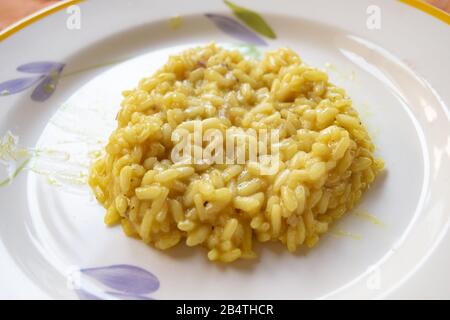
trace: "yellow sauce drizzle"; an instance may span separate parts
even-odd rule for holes
[[[351,233],[340,229],[335,229],[337,230],[332,230],[331,233],[332,234],[335,236],[344,238],[349,238],[353,240],[361,240],[362,238],[362,236],[360,235]]]
[[[357,217],[370,222],[375,225],[380,226],[386,226],[383,222],[378,219],[378,218],[364,210],[359,210],[354,212],[354,215]]]
[[[344,80],[355,81],[357,80],[356,73],[353,69],[350,73],[351,74],[347,74],[340,70],[333,64],[329,62],[326,62],[325,64],[325,68],[329,71],[333,72],[338,76],[339,80]]]
[[[179,15],[178,15],[171,17],[169,20],[169,25],[172,30],[175,30],[181,27],[183,21],[181,16]]]

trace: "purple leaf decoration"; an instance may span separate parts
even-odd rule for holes
[[[20,78],[0,83],[0,95],[7,95],[16,93],[24,90],[30,87],[40,80],[44,78],[45,76],[41,75],[43,76],[39,76],[24,78]]]
[[[53,70],[45,78],[35,89],[32,93],[31,98],[32,100],[40,102],[47,100],[51,96],[55,90],[61,73],[64,68],[65,64],[59,64],[58,68]]]
[[[109,295],[113,296],[122,300],[154,300],[153,298],[141,295],[132,294],[115,292],[111,291],[106,291],[105,293]]]
[[[76,289],[75,291],[78,296],[80,300],[103,300],[97,296],[96,296],[89,292],[82,289]]]
[[[38,82],[41,81],[32,93],[31,98],[35,101],[44,101],[52,95],[55,89],[61,73],[65,66],[65,64],[54,62],[34,62],[22,65],[17,68],[18,71],[24,72],[42,74],[34,77],[15,79],[0,83],[0,96],[12,94],[22,91],[32,86]]]
[[[35,88],[31,95],[31,99],[35,101],[40,102],[47,100],[53,93],[56,87],[57,81],[57,80],[50,76],[46,76],[42,82]]]
[[[231,18],[222,15],[214,14],[205,14],[205,16],[211,20],[216,26],[224,32],[231,36],[246,42],[252,43],[258,45],[268,45],[265,41],[255,33],[246,27],[235,20]]]
[[[135,266],[122,264],[123,265],[115,265],[103,267],[80,269],[82,273],[95,279],[108,287],[126,294],[139,295],[154,292],[159,288],[159,281],[155,275],[141,268]]]
[[[17,68],[18,71],[30,73],[49,74],[54,71],[59,72],[61,72],[65,65],[61,63],[53,62],[49,62],[43,61],[45,62],[34,62],[22,65]]]

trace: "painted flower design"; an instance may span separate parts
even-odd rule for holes
[[[47,100],[54,92],[61,74],[65,66],[64,63],[43,61],[41,62],[34,62],[22,65],[17,67],[17,71],[25,73],[33,74],[33,76],[18,78],[10,80],[0,83],[0,96],[5,96],[17,93],[25,90],[33,86],[35,86],[30,98],[34,101],[41,102]]]
[[[276,34],[262,16],[251,10],[237,5],[229,1],[224,0],[224,3],[231,9],[233,13],[243,24],[242,24],[234,19],[223,15],[210,13],[204,15],[209,19],[221,30],[230,36],[245,42],[257,45],[267,45],[266,41],[261,36],[271,39],[276,39]]]
[[[251,43],[257,45],[267,45],[266,41],[259,36],[254,32],[246,27],[235,20],[229,17],[217,14],[208,13],[204,15],[209,19],[221,30],[225,33],[229,35],[246,43]]]
[[[158,278],[147,270],[136,266],[124,264],[117,265],[91,268],[84,268],[79,270],[81,275],[94,280],[109,289],[102,291],[108,296],[124,300],[151,300],[152,298],[148,295],[158,290],[160,285]],[[79,298],[83,300],[100,300],[101,298],[90,292],[82,288],[79,288],[75,290]]]

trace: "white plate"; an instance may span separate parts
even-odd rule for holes
[[[3,149],[0,181],[23,164],[24,168],[0,189],[0,262],[0,298],[78,298],[234,299],[367,298],[450,297],[447,271],[450,266],[450,236],[447,231],[450,218],[450,118],[449,114],[450,30],[446,23],[398,1],[379,1],[374,8],[373,1],[296,1],[290,0],[236,1],[240,5],[258,12],[277,34],[276,40],[255,33],[241,22],[222,1],[196,1],[166,0],[158,4],[143,0],[104,0],[79,3],[70,9],[57,11],[11,35],[1,42],[0,88],[8,88],[10,94],[0,97],[0,133],[6,140],[8,131],[18,138],[12,160]],[[209,263],[202,249],[180,246],[167,252],[161,252],[124,236],[119,228],[106,228],[103,223],[103,208],[95,202],[84,180],[92,153],[100,148],[113,128],[122,90],[136,85],[139,79],[150,74],[167,59],[168,54],[211,41],[238,48],[249,56],[284,45],[296,50],[306,62],[328,71],[334,83],[347,89],[375,141],[378,153],[385,159],[387,170],[366,194],[357,209],[347,215],[323,238],[315,249],[292,255],[278,244],[258,246],[259,259],[255,262],[244,261],[225,266]],[[209,13],[228,17],[227,28],[215,24]],[[81,29],[70,29],[74,24],[78,10],[81,9]],[[370,29],[377,16],[380,11],[380,29]],[[26,78],[18,82],[6,82],[17,78]]]

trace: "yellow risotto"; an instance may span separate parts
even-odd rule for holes
[[[253,242],[279,241],[292,253],[302,246],[313,247],[332,222],[352,208],[383,167],[383,160],[374,158],[374,146],[344,90],[331,84],[326,73],[305,64],[296,53],[289,49],[283,48],[265,54],[261,61],[247,60],[237,51],[229,51],[211,44],[204,47],[198,47],[170,57],[167,63],[153,75],[140,81],[137,88],[123,92],[124,99],[117,117],[118,127],[111,135],[102,155],[94,162],[90,170],[89,183],[97,199],[106,209],[105,222],[108,226],[120,223],[126,235],[137,237],[161,250],[169,249],[183,241],[188,246],[204,246],[207,250],[207,258],[212,261],[232,262],[240,258],[254,258]],[[261,174],[261,168],[254,162],[220,164],[216,163],[174,163],[170,155],[175,145],[172,134],[181,127],[191,130],[194,123],[223,131],[232,128],[277,130],[279,140],[278,145],[280,162],[276,171],[268,175]]]

